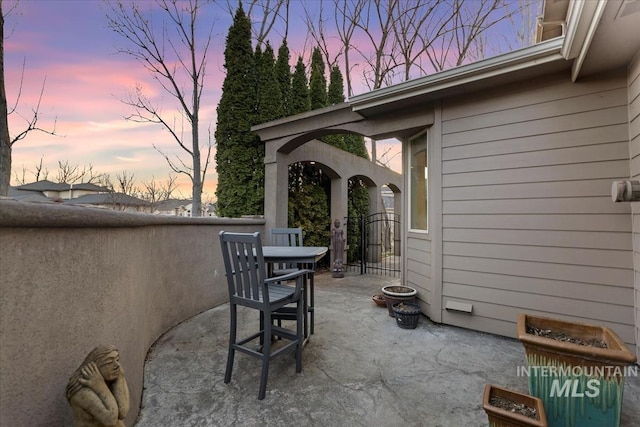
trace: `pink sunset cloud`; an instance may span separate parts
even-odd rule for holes
[[[40,105],[38,126],[48,131],[55,129],[56,136],[33,131],[27,139],[17,142],[13,150],[13,174],[35,169],[41,158],[51,177],[55,176],[59,161],[85,166],[93,165],[95,171],[113,175],[126,171],[134,176],[139,185],[149,180],[165,181],[171,171],[165,160],[152,146],[155,145],[170,156],[181,154],[166,130],[156,124],[142,124],[124,120],[134,110],[122,102],[140,84],[145,95],[162,106],[168,119],[173,120],[171,98],[156,85],[148,72],[133,58],[124,54],[115,54],[117,46],[122,46],[123,40],[106,28],[106,20],[98,2],[57,1],[53,2],[20,2],[17,13],[8,20],[5,45],[5,76],[7,95],[11,106],[20,94],[16,111],[9,116],[10,132],[14,135],[24,129],[32,115],[44,84],[44,91]],[[215,43],[208,64],[210,74],[201,110],[201,121],[215,128],[215,114],[223,78],[220,53],[224,43]],[[216,180],[215,165],[211,164],[205,182],[205,200],[214,199]],[[177,175],[178,182],[181,186],[178,197],[191,197],[190,179],[183,175]]]
[[[30,168],[42,158],[50,171],[56,170],[58,161],[67,161],[81,165],[92,164],[97,171],[113,174],[124,171],[133,172],[138,180],[164,179],[172,172],[162,155],[154,149],[154,145],[170,156],[180,155],[185,162],[190,161],[180,150],[167,131],[157,124],[135,123],[123,119],[134,111],[122,102],[140,85],[148,98],[161,107],[167,121],[180,120],[174,99],[161,88],[145,68],[131,56],[116,53],[118,47],[126,47],[126,40],[107,28],[104,10],[98,1],[24,1],[19,4],[20,13],[8,21],[13,31],[5,42],[5,76],[9,103],[17,97],[23,62],[25,60],[24,81],[17,112],[10,116],[10,131],[14,134],[25,126],[23,117],[30,118],[46,77],[44,93],[40,107],[39,126],[50,131],[55,124],[56,136],[34,132],[14,146],[13,163],[16,168]],[[224,78],[224,43],[232,17],[219,4],[206,10],[205,28],[212,24],[214,37],[208,56],[207,77],[200,111],[201,135],[206,138],[208,126],[215,132],[217,107]],[[304,14],[299,3],[293,3],[290,17],[295,24],[289,27],[288,41],[292,69],[299,55],[303,55],[306,65],[315,42],[307,34]],[[352,49],[351,53],[352,81],[356,95],[369,90],[362,77],[367,62]],[[395,170],[401,170],[400,144],[396,141],[379,141],[377,145],[378,156],[388,151],[388,164]],[[327,45],[334,54],[340,50],[341,43],[332,28],[327,28]],[[213,196],[217,179],[214,163],[208,169],[205,189]],[[352,43],[366,52],[369,41],[363,33],[356,31]],[[282,29],[275,29],[271,35],[271,44],[276,52],[282,40]],[[183,195],[189,198],[191,184],[187,176],[179,175]],[[338,61],[344,73],[343,54]],[[152,8],[152,2],[139,3]]]

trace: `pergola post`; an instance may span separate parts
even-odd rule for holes
[[[265,156],[265,179],[264,186],[265,190],[264,205],[265,231],[275,227],[288,227],[288,166],[287,155],[282,153],[275,153],[274,160],[269,162]]]

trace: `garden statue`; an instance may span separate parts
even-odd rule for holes
[[[81,365],[70,378],[66,388],[66,397],[72,407],[75,427],[105,427],[110,426],[125,427],[123,421],[129,410],[129,389],[120,363],[118,350],[113,346],[101,345],[92,350],[87,356]]]
[[[332,277],[336,278],[340,278],[344,277],[344,272],[343,259],[345,243],[344,232],[340,227],[340,222],[337,218],[334,222],[335,227],[332,231],[332,235],[331,240],[333,260],[332,265]]]

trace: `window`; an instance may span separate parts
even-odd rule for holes
[[[426,132],[413,138],[409,141],[410,149],[410,180],[409,184],[410,188],[410,229],[428,231],[428,149],[427,133]]]

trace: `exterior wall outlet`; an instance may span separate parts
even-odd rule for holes
[[[614,202],[627,202],[640,201],[640,181],[614,181],[612,185],[611,195]]]

